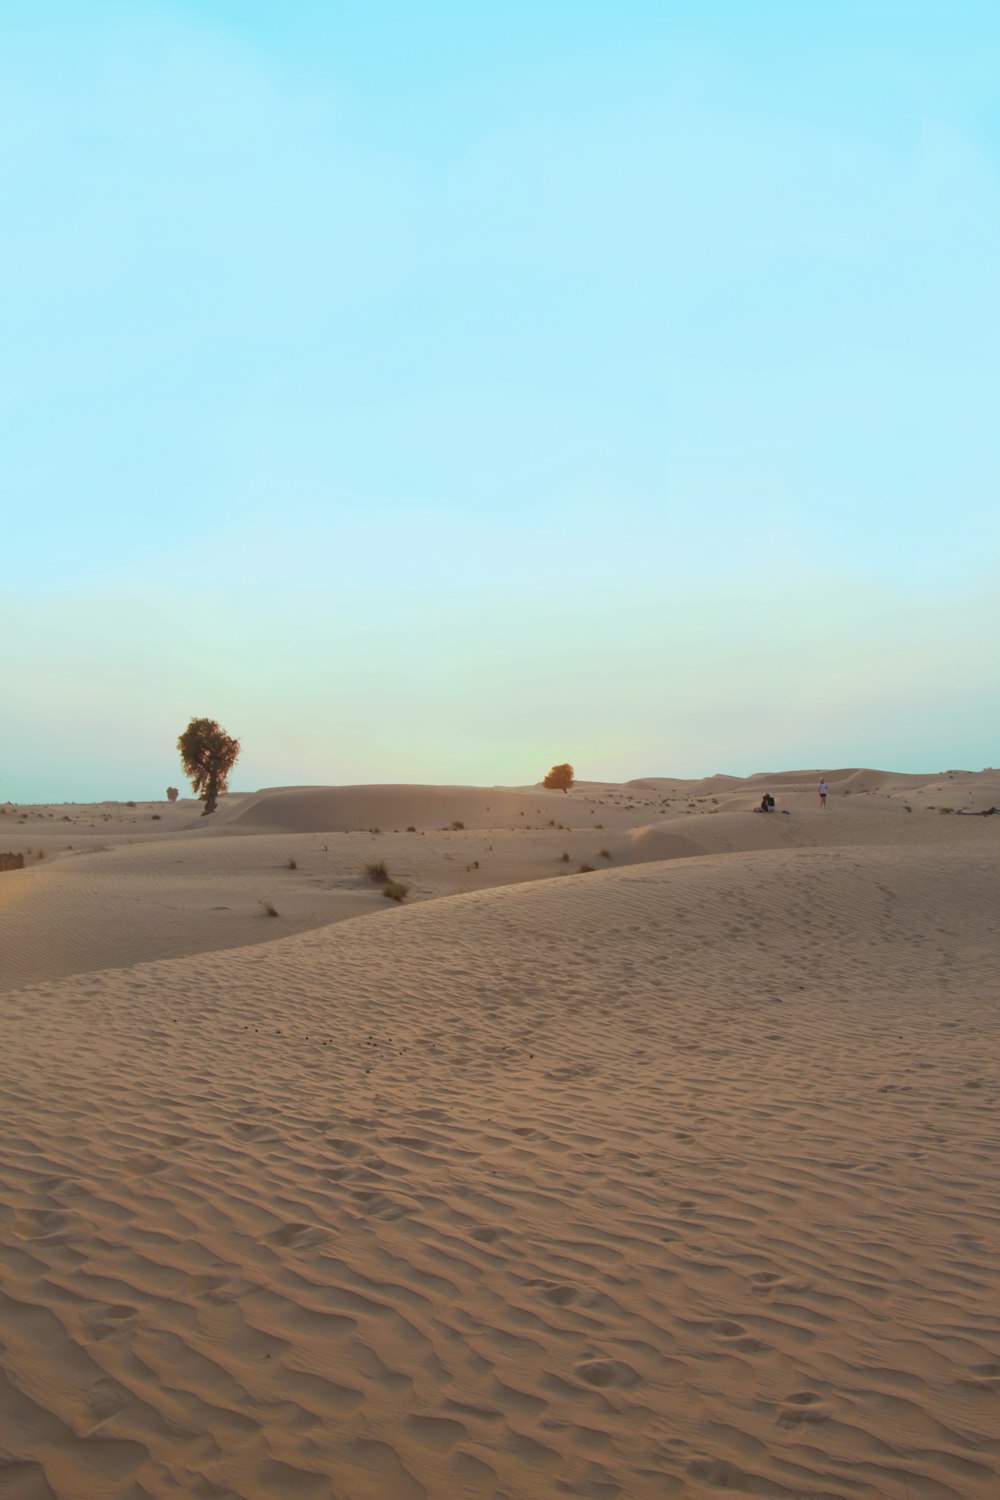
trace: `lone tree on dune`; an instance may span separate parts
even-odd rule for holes
[[[227,735],[218,723],[208,719],[200,718],[191,720],[178,742],[183,768],[190,779],[194,790],[206,804],[203,810],[203,816],[211,813],[216,809],[218,796],[227,790],[229,774],[237,759],[240,749],[239,741]]]
[[[574,785],[574,768],[568,764],[561,764],[553,767],[545,777],[542,785],[548,789],[561,789],[566,793]]]

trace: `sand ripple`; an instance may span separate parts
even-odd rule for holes
[[[452,898],[246,950],[167,961],[20,990],[4,998],[0,1101],[0,1487],[5,1499],[394,1500],[525,1500],[551,1496],[721,1500],[725,1495],[873,1500],[994,1500],[1000,1487],[1000,1203],[995,926],[1000,869],[986,852],[834,850],[764,852],[635,868]]]

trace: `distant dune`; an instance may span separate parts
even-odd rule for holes
[[[1000,1490],[1000,1170],[995,1126],[1000,1095],[1000,817],[959,817],[1000,805],[1000,772],[911,775],[829,769],[830,803],[819,807],[816,771],[582,785],[572,790],[400,786],[271,788],[225,799],[211,820],[192,802],[5,809],[0,848],[26,854],[26,868],[0,873],[0,1313],[0,1494],[7,1500],[550,1500],[720,1500],[751,1495],[786,1500],[995,1500]],[[368,868],[382,864],[410,889],[402,906],[386,899]],[[769,789],[777,811],[753,811]]]
[[[374,828],[401,831],[412,824],[420,831],[447,829],[456,819],[469,827],[485,828],[502,826],[506,819],[557,815],[567,794],[542,790],[525,792],[499,788],[487,789],[464,787],[374,785],[336,788],[272,789],[243,800],[225,820],[228,828],[296,832],[344,832]]]

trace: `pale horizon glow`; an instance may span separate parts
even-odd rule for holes
[[[915,773],[995,764],[1000,727],[1000,465],[997,434],[1000,218],[999,8],[973,0],[893,4],[715,0],[335,6],[320,0],[10,0],[0,6],[0,143],[6,216],[0,248],[0,366],[3,394],[0,802],[150,799],[182,781],[175,740],[193,715],[217,718],[244,746],[232,786],[396,782],[526,785],[567,759],[587,781],[863,765]]]

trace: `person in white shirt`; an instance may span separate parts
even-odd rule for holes
[[[828,785],[824,775],[820,782],[818,789],[821,808],[825,810],[828,791]]]

